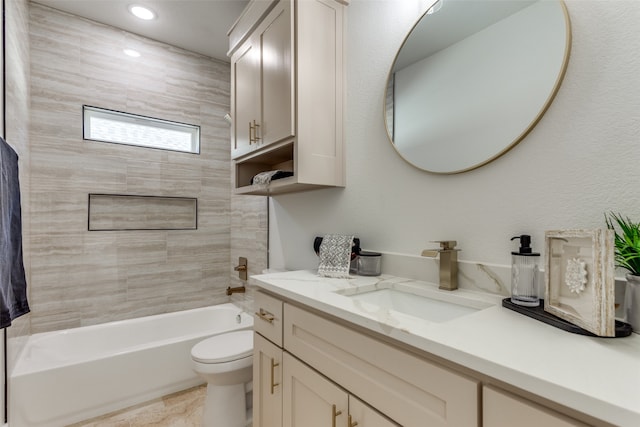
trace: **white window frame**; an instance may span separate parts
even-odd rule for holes
[[[188,124],[149,117],[91,106],[83,105],[83,137],[85,140],[134,146],[146,148],[158,149],[196,154],[200,154],[200,127],[195,125]],[[105,119],[119,122],[125,124],[136,125],[163,130],[176,131],[183,133],[189,134],[191,142],[188,149],[179,148],[162,145],[155,145],[151,143],[142,143],[131,140],[127,141],[112,139],[99,138],[92,134],[91,118]]]

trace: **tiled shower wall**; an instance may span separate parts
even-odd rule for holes
[[[232,221],[229,140],[229,127],[222,117],[229,111],[229,64],[192,53],[39,5],[30,3],[31,65],[31,277],[32,333],[48,331],[197,307],[227,301],[225,290],[229,283],[231,252],[243,251],[231,242],[231,226],[249,227],[251,236],[239,231],[233,234],[246,239],[252,251],[263,251],[266,264],[266,203],[262,197],[265,213],[245,213],[245,207],[252,207],[257,201],[237,202]],[[201,125],[201,154],[197,155],[86,141],[82,137],[82,104],[193,124]],[[167,231],[87,231],[87,202],[89,193],[192,197],[198,198],[198,229]],[[121,53],[126,46],[142,52],[142,58],[131,59]]]
[[[238,273],[232,269],[237,265],[239,257],[246,257],[248,261],[248,275],[259,274],[268,267],[268,212],[267,197],[259,196],[236,195],[231,198],[231,276],[230,284],[234,287],[246,285],[246,293],[240,293],[232,295],[232,301],[245,309],[248,313],[253,313],[253,293],[256,288],[239,279]]]
[[[19,163],[21,194],[23,245],[24,264],[28,282],[30,282],[30,246],[29,242],[30,226],[28,212],[30,205],[29,189],[30,185],[30,155],[29,132],[29,65],[28,4],[26,0],[12,0],[5,3],[5,16],[6,94],[6,132],[5,139],[19,155]],[[7,349],[7,362],[10,373],[13,369],[16,360],[23,347],[24,339],[28,334],[30,329],[30,315],[25,315],[13,321],[11,326],[6,330],[10,344]]]

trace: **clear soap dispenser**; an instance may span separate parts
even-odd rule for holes
[[[519,305],[533,307],[539,306],[540,302],[537,285],[539,272],[538,266],[540,254],[532,252],[531,243],[531,237],[528,235],[520,235],[512,238],[511,240],[520,239],[520,247],[518,252],[512,252],[511,285],[511,302]]]

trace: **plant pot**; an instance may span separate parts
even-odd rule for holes
[[[625,294],[624,310],[627,323],[631,324],[634,333],[640,334],[640,276],[628,274],[626,275],[627,283]]]

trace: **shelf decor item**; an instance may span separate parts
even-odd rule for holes
[[[627,284],[625,291],[624,310],[626,321],[630,323],[635,333],[640,333],[640,222],[633,222],[627,217],[611,212],[605,218],[608,229],[613,230],[615,236],[614,240],[615,244],[615,255],[614,257],[616,266],[624,269],[628,272],[626,276]]]
[[[576,325],[598,336],[611,337],[615,336],[614,273],[614,231],[609,229],[595,229],[591,230],[569,230],[549,231],[545,232],[545,293],[544,310],[560,318]]]

